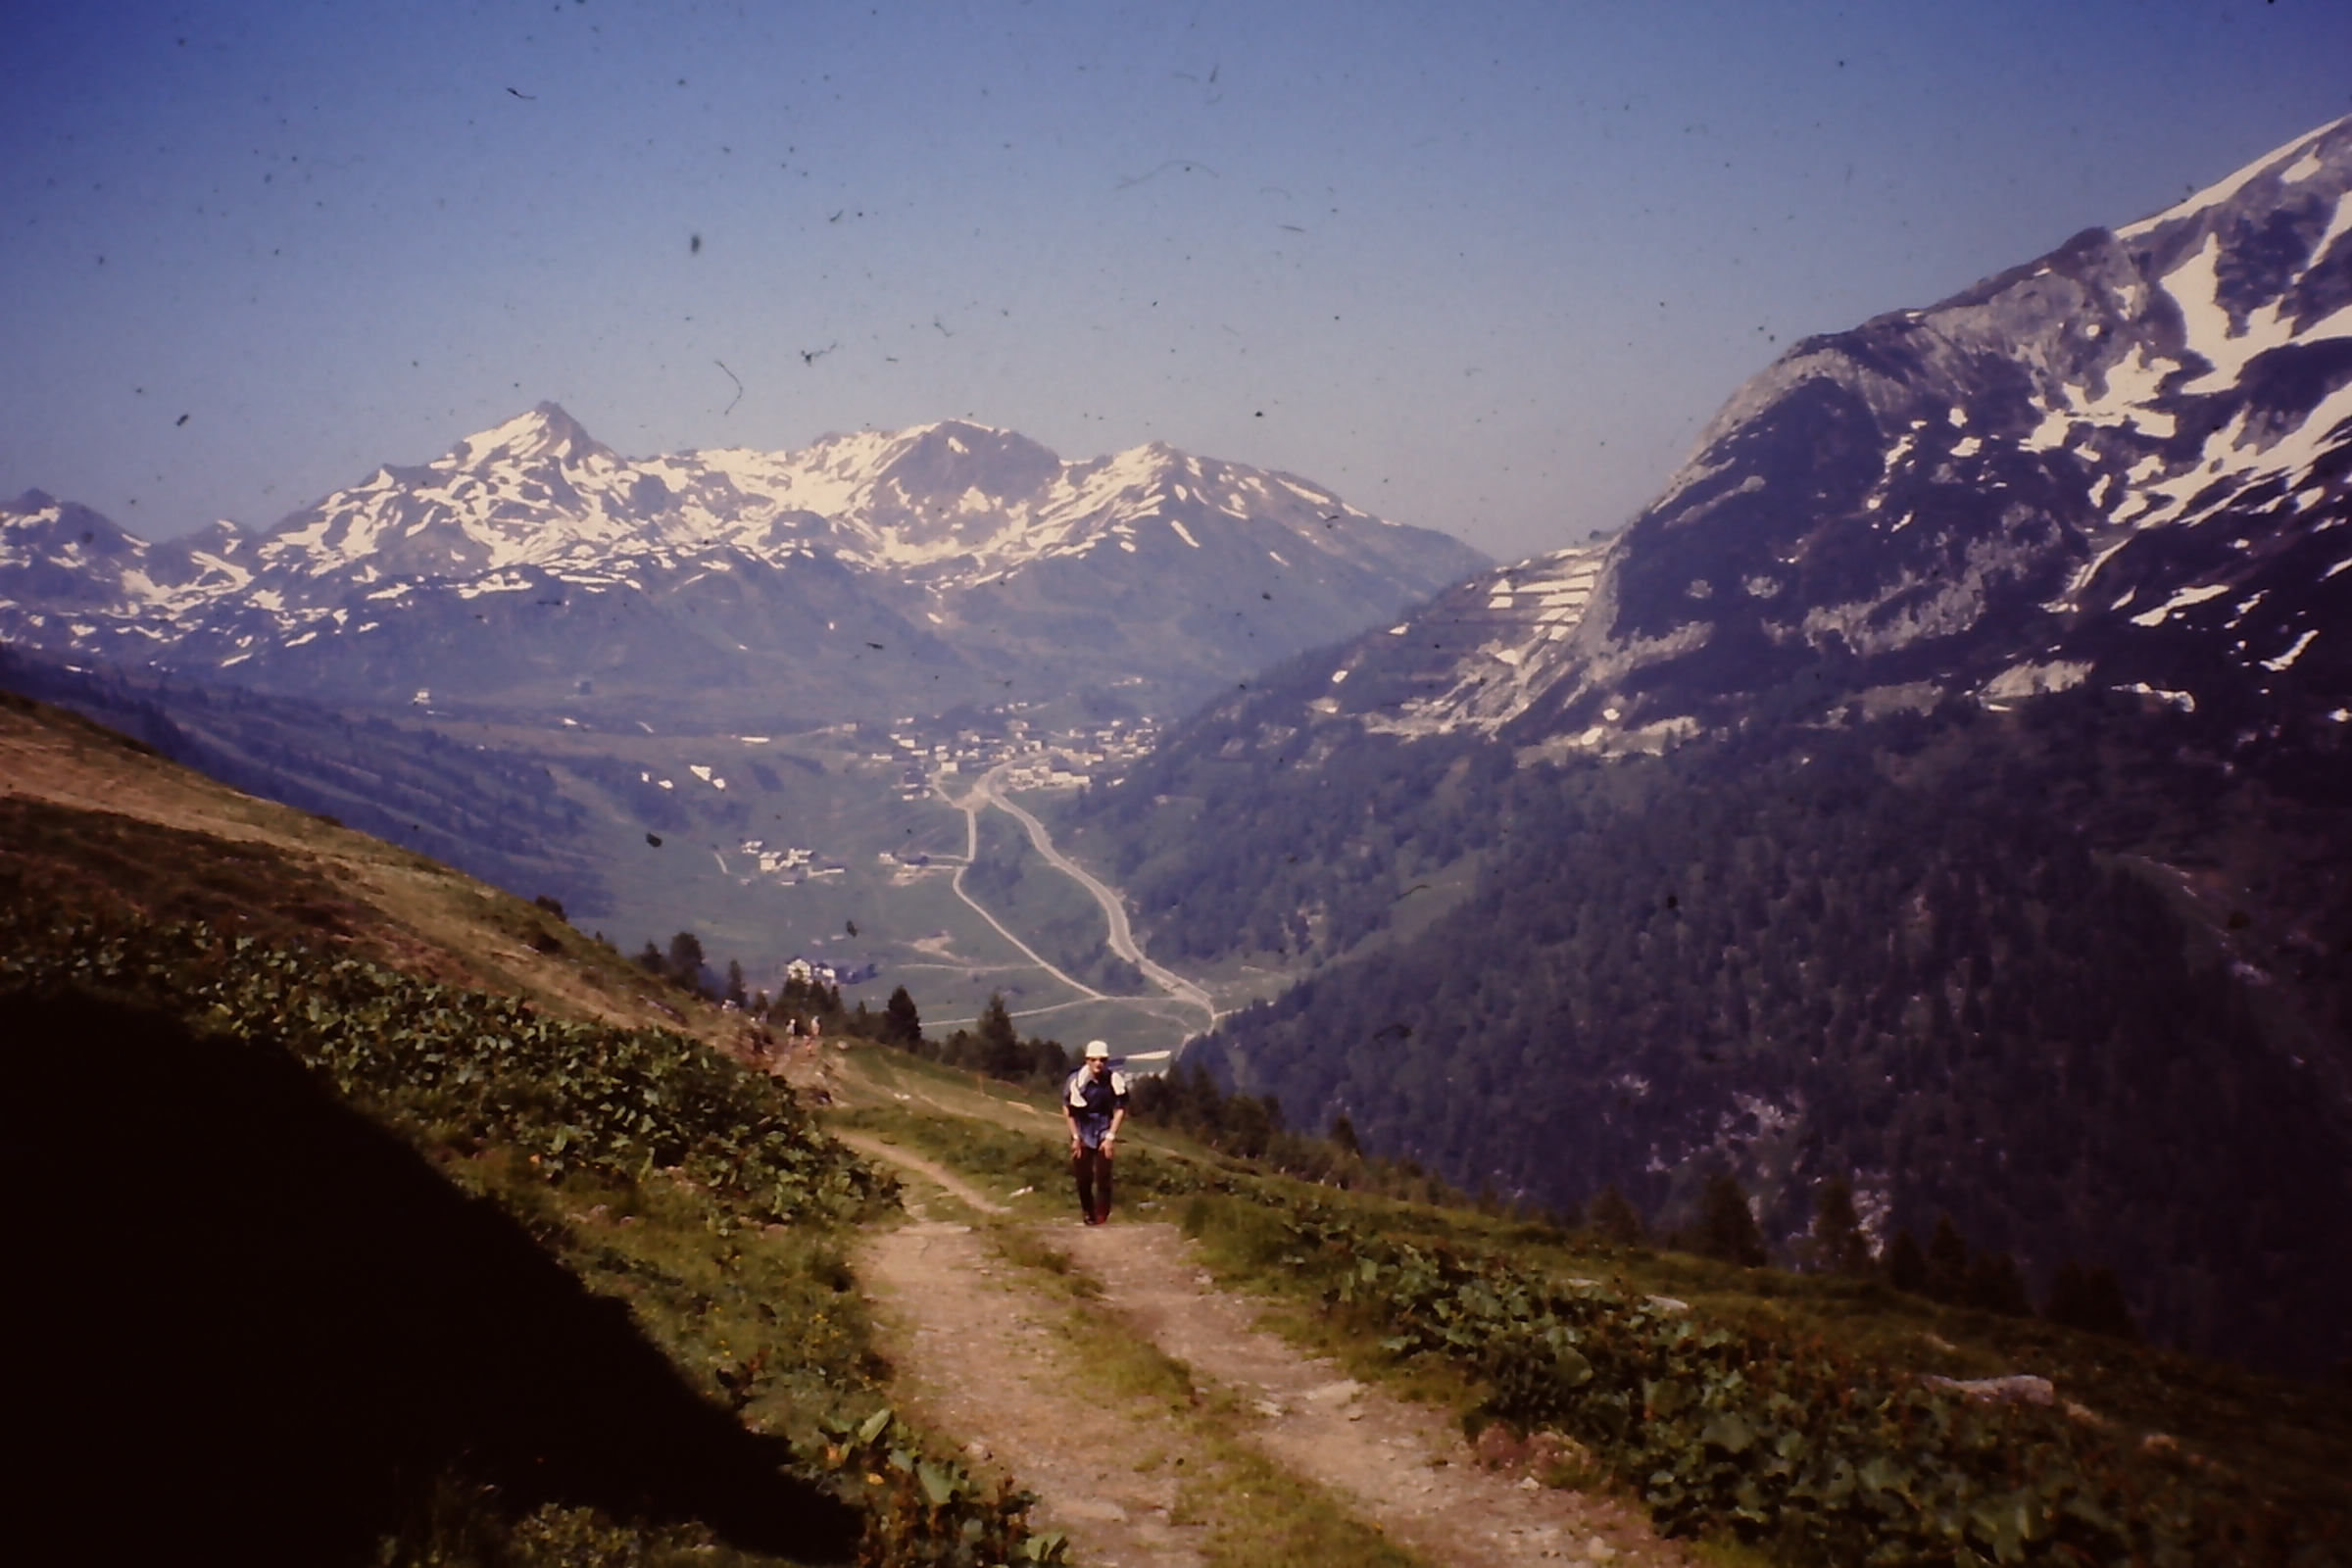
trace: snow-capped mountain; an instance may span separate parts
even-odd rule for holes
[[[159,545],[134,538],[92,511],[33,492],[0,509],[0,636],[45,650],[360,699],[535,703],[554,697],[714,702],[731,711],[852,712],[884,694],[933,710],[983,696],[1061,694],[1076,680],[1159,702],[1184,701],[1306,646],[1340,637],[1484,564],[1448,536],[1375,519],[1308,481],[1149,446],[1074,464],[1014,433],[962,422],[827,438],[799,453],[716,450],[631,461],[595,441],[562,409],[546,403],[417,467],[388,466],[255,534],[226,523]]]
[[[2151,1337],[2290,1369],[2334,1365],[2352,1348],[2352,120],[2322,128],[2147,221],[2091,232],[1942,303],[1802,343],[1736,394],[1660,498],[1615,539],[1478,573],[1388,626],[1289,662],[1172,728],[1123,778],[1059,808],[1056,841],[1118,879],[1155,955],[1204,971],[1287,970],[1287,993],[1224,1016],[1199,1057],[1311,1127],[1345,1112],[1368,1149],[1547,1201],[1582,1203],[1611,1185],[1667,1227],[1690,1222],[1709,1172],[1733,1171],[1769,1235],[1801,1237],[1822,1178],[1851,1180],[1884,1222],[1924,1235],[1942,1215],[2045,1282],[2066,1258],[2111,1262]]]
[[[2220,724],[2333,745],[2352,718],[2352,119],[2316,130],[2164,213],[2115,231],[2097,228],[1944,302],[1801,343],[1732,398],[1659,500],[1604,548],[1571,550],[1489,572],[1442,596],[1390,634],[1368,634],[1336,662],[1315,708],[1406,736],[1474,728],[1559,750],[1643,750],[1738,721],[1757,696],[1806,680],[1873,710],[1962,694],[1995,705],[2088,682],[2210,715]]]

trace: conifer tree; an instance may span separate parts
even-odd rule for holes
[[[2086,1291],[2084,1272],[2078,1261],[2070,1256],[2063,1261],[2055,1276],[2041,1315],[2051,1323],[2070,1328],[2082,1328]]]
[[[1888,1284],[1898,1290],[1913,1294],[1926,1294],[1928,1279],[1927,1261],[1912,1233],[1906,1229],[1898,1231],[1886,1252],[1885,1271]]]
[[[2085,1327],[2094,1332],[2121,1339],[2136,1341],[2140,1337],[2114,1270],[2106,1265],[2096,1265],[2085,1273]]]
[[[1720,1172],[1708,1178],[1703,1192],[1696,1246],[1701,1254],[1748,1267],[1761,1266],[1766,1260],[1765,1250],[1746,1198],[1730,1172]]]
[[[1949,1304],[1957,1304],[1965,1298],[1968,1280],[1969,1252],[1968,1245],[1949,1215],[1939,1216],[1926,1252],[1926,1276],[1923,1293],[1933,1299]]]
[[[1213,1145],[1217,1144],[1225,1125],[1225,1099],[1204,1066],[1197,1062],[1188,1069],[1181,1069],[1183,1080],[1176,1103],[1179,1124]]]
[[[1810,1245],[1815,1266],[1826,1273],[1852,1275],[1868,1274],[1873,1259],[1854,1205],[1850,1182],[1842,1176],[1830,1178],[1818,1190]]]
[[[1264,1154],[1278,1124],[1268,1113],[1268,1104],[1255,1097],[1237,1093],[1225,1100],[1222,1133],[1218,1146],[1245,1158],[1256,1158]]]
[[[1642,1244],[1647,1237],[1641,1214],[1613,1183],[1604,1187],[1592,1202],[1589,1214],[1589,1226],[1597,1235],[1614,1245],[1631,1247]]]
[[[1969,1265],[1963,1301],[1966,1305],[2004,1316],[2023,1317],[2032,1316],[2032,1306],[2024,1282],[2012,1256],[2008,1252],[1977,1252]]]
[[[1050,1086],[1057,1085],[1066,1078],[1072,1069],[1066,1050],[1058,1040],[1033,1038],[1026,1043],[1031,1078]],[[1144,1079],[1148,1083],[1157,1080]]]
[[[979,1060],[977,1065],[992,1076],[1006,1077],[1017,1075],[1024,1065],[1023,1056],[1015,1027],[1000,994],[993,992],[978,1021]]]
[[[885,1005],[880,1037],[884,1043],[908,1048],[918,1045],[923,1038],[919,1012],[905,985],[894,988]]]
[[[730,958],[727,968],[726,987],[722,1000],[733,1003],[738,1008],[747,1007],[749,1000],[745,987],[745,976],[739,959]]]
[[[2134,1341],[2139,1337],[2113,1270],[2103,1265],[2085,1270],[2071,1256],[2060,1267],[2041,1316],[2056,1325]]]
[[[1348,1113],[1344,1110],[1336,1114],[1331,1124],[1329,1135],[1330,1141],[1348,1154],[1353,1156],[1361,1156],[1361,1147],[1357,1134]]]
[[[697,987],[701,969],[705,961],[705,954],[699,939],[691,932],[681,931],[672,935],[667,954],[667,968],[671,977],[681,985],[690,988]]]

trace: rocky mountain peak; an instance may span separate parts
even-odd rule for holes
[[[474,434],[453,448],[446,461],[456,467],[476,468],[503,464],[572,466],[592,456],[612,457],[612,450],[594,440],[575,418],[554,401],[542,401],[529,411],[488,430]]]
[[[1028,437],[965,420],[829,436],[796,453],[723,449],[624,460],[551,402],[464,440],[425,466],[385,467],[250,538],[225,525],[152,549],[122,534],[136,559],[98,562],[89,550],[43,547],[43,574],[0,568],[0,632],[60,653],[135,650],[139,662],[318,691],[404,700],[416,690],[509,692],[517,703],[572,699],[588,684],[612,693],[713,692],[767,723],[784,690],[807,711],[860,712],[868,702],[942,704],[1102,681],[1164,707],[1315,642],[1335,641],[1485,563],[1475,552],[1430,530],[1379,527],[1304,482],[1172,452],[1069,463]],[[1352,526],[1325,530],[1325,512]]]
[[[1406,686],[1349,680],[1340,709],[1361,702],[1371,728],[1503,730],[1547,750],[1649,748],[1739,722],[1760,697],[1798,685],[1872,710],[1964,694],[1994,705],[2088,682],[2262,731],[2280,724],[2310,740],[2340,734],[2352,686],[2352,578],[2343,524],[2352,504],[2352,119],[2303,135],[2181,204],[2119,231],[2097,228],[1943,301],[1803,341],[1734,395],[1662,495],[1594,563],[1578,615],[1471,603],[1469,588],[1435,604],[1402,644],[1421,649]],[[1397,665],[1402,652],[1366,646],[1369,664]]]

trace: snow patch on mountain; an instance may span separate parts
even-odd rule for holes
[[[2352,506],[2352,117],[2299,138],[2166,211],[2115,232],[2098,229],[1942,302],[1799,344],[1731,397],[1659,499],[1605,550],[1549,557],[1487,574],[1470,591],[1443,596],[1388,636],[1424,651],[1410,693],[1360,709],[1359,682],[1316,705],[1381,734],[1518,730],[1524,745],[1611,751],[1734,722],[1749,695],[1799,678],[1867,691],[1940,691],[2001,704],[2088,682],[2246,712],[2279,701],[2313,721],[2343,702],[2346,552],[2329,539]],[[1527,589],[1557,581],[1557,607]],[[1348,662],[1377,657],[1368,637]]]
[[[748,685],[702,663],[704,642],[788,663],[807,647],[817,606],[842,607],[874,634],[842,649],[898,650],[933,667],[857,672],[858,682],[917,682],[949,704],[1074,661],[1109,680],[1139,673],[1176,693],[1351,631],[1486,564],[1444,534],[1383,523],[1307,482],[1186,454],[1158,443],[1074,463],[1016,433],[963,420],[826,436],[798,453],[725,449],[627,459],[595,440],[559,406],[544,403],[417,466],[387,466],[254,535],[227,524],[156,546],[91,513],[35,493],[0,512],[0,634],[68,655],[138,646],[140,660],[190,669],[268,664],[274,650],[304,648],[306,679],[398,684],[399,635],[330,677],[331,645],[384,627],[450,645],[451,608],[485,625],[508,605],[629,618],[622,642],[657,636],[639,608],[677,617],[682,635],[639,674],[673,657],[695,664],[692,683]],[[574,616],[572,656],[608,661],[619,646]],[[560,674],[518,622],[505,658],[536,659],[549,682]],[[469,683],[420,666],[407,684],[465,689]],[[711,592],[732,632],[693,613]],[[786,683],[825,685],[807,658]],[[350,610],[379,611],[355,626]]]

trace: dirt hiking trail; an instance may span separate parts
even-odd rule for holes
[[[1005,1209],[952,1171],[873,1135],[846,1133],[843,1141],[909,1176],[906,1206],[914,1222],[870,1238],[860,1267],[875,1290],[903,1385],[924,1420],[1039,1495],[1036,1524],[1069,1535],[1076,1562],[1124,1568],[1210,1563],[1212,1523],[1185,1507],[1188,1484],[1212,1481],[1219,1461],[1198,1419],[1148,1393],[1123,1393],[1095,1379],[1071,1339],[1073,1312],[1085,1311],[1183,1364],[1200,1397],[1227,1417],[1234,1438],[1422,1560],[1454,1568],[1567,1562],[1682,1565],[1690,1561],[1676,1544],[1661,1541],[1639,1511],[1602,1496],[1538,1485],[1522,1461],[1489,1468],[1445,1414],[1360,1384],[1256,1325],[1256,1308],[1214,1285],[1176,1227],[1165,1223],[1018,1225],[999,1218]],[[1084,1304],[1052,1278],[1005,1255],[1006,1236],[1061,1253],[1098,1298]],[[947,1199],[983,1216],[979,1227],[937,1216]]]

